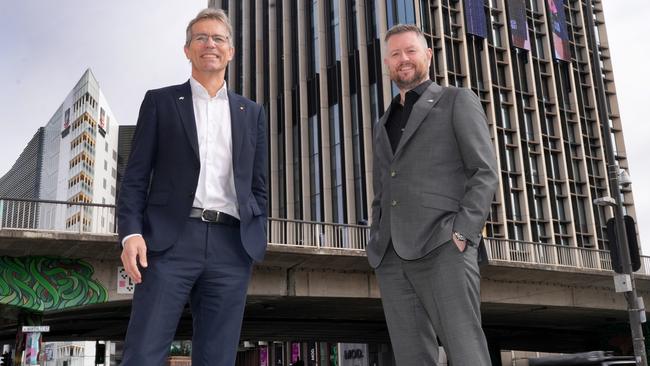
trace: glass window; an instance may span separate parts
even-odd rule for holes
[[[339,114],[339,105],[335,104],[329,108],[330,132],[330,153],[332,196],[333,222],[344,223],[346,219],[345,210],[344,173],[342,125]]]
[[[320,141],[320,132],[319,119],[317,115],[309,116],[309,141],[310,163],[310,179],[311,195],[310,199],[311,207],[311,221],[323,221],[322,190],[322,169],[320,153],[321,144]]]

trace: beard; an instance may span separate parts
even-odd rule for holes
[[[391,80],[396,84],[399,89],[404,90],[410,90],[414,88],[420,84],[424,80],[428,78],[428,67],[424,67],[423,65],[412,64],[414,65],[414,70],[412,76],[408,77],[402,78],[399,73],[399,66],[395,71],[391,70],[390,75]]]

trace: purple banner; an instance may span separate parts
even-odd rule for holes
[[[263,346],[259,348],[259,350],[260,366],[269,366],[268,359],[268,348],[267,346]]]
[[[300,360],[300,343],[292,343],[291,346],[291,362],[292,364],[299,360]]]
[[[485,14],[484,5],[484,0],[465,0],[465,11],[466,27],[467,33],[475,35],[483,38],[487,38],[487,31]]]
[[[547,0],[549,11],[551,26],[553,34],[553,38],[554,54],[556,59],[571,62],[571,57],[569,45],[569,41],[564,8],[564,0]]]
[[[521,49],[530,50],[530,42],[527,23],[526,20],[526,8],[524,0],[509,0],[507,3],[509,18],[509,23],[511,38],[514,47],[521,48]]]

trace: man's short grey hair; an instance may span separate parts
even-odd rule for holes
[[[207,8],[200,11],[195,18],[190,21],[186,29],[186,40],[185,47],[189,47],[192,39],[192,26],[199,21],[209,19],[218,21],[225,25],[227,30],[227,36],[231,47],[234,47],[233,40],[233,30],[232,25],[225,11],[221,9],[211,8]]]
[[[426,38],[423,32],[417,25],[413,24],[396,24],[388,30],[384,38],[384,42],[388,42],[389,38],[395,35],[410,32],[416,33],[417,36],[421,41],[425,48],[429,48],[427,43]]]

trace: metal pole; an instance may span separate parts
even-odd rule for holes
[[[623,293],[626,299],[635,357],[638,365],[648,366],[644,339],[638,303],[638,297],[635,284],[625,227],[623,205],[619,183],[619,169],[612,144],[612,133],[609,122],[603,78],[600,62],[600,48],[594,40],[595,35],[591,33],[597,31],[594,25],[594,11],[592,0],[586,0],[587,35],[590,48],[594,53],[591,59],[594,81],[598,89],[597,98],[598,115],[600,119],[607,160],[608,171],[611,193],[617,204],[613,205],[616,233],[620,258],[624,275],[629,276],[631,290]]]

